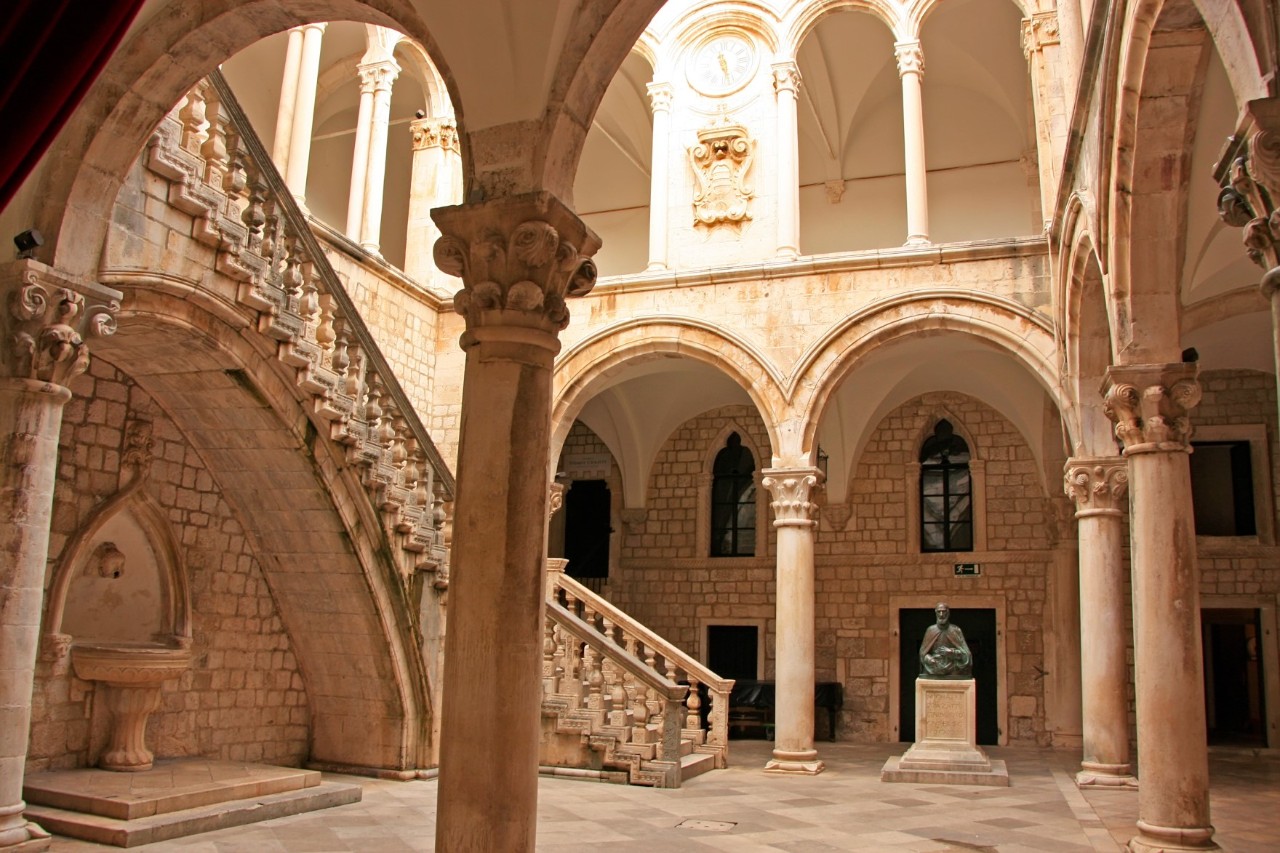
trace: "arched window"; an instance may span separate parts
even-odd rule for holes
[[[725,447],[717,453],[713,466],[711,513],[711,556],[755,556],[756,491],[754,478],[755,464],[751,451],[742,445],[741,437],[735,432],[728,437]]]
[[[921,465],[920,490],[921,552],[973,551],[973,523],[972,480],[969,467],[970,453],[966,442],[956,434],[948,420],[938,420],[933,433],[923,444],[919,458]]]

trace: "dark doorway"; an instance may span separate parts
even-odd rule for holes
[[[573,482],[565,496],[565,556],[568,560],[565,573],[576,579],[604,579],[608,578],[611,508],[611,494],[605,480],[579,480]]]
[[[1259,611],[1255,609],[1203,609],[1202,614],[1202,634],[1208,743],[1215,745],[1241,745],[1267,747],[1264,700],[1264,686],[1260,644],[1262,636]]]
[[[998,706],[998,683],[996,617],[994,609],[965,609],[951,608],[951,622],[961,628],[973,657],[973,673],[976,683],[976,737],[979,744],[998,745],[999,729],[997,716]],[[928,608],[903,609],[899,610],[900,650],[899,734],[902,742],[915,742],[915,680],[919,673],[919,648],[927,628],[936,622],[935,610]]]
[[[722,678],[740,681],[758,679],[758,627],[754,625],[710,625],[707,629],[707,665],[710,670]]]

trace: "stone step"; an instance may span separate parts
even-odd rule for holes
[[[122,820],[130,820],[242,799],[260,797],[317,786],[321,783],[321,773],[314,770],[197,758],[157,760],[151,770],[134,773],[114,772],[93,768],[53,771],[29,775],[24,781],[23,796],[27,803]]]
[[[716,768],[716,755],[708,753],[690,753],[682,756],[680,762],[680,779],[682,783]]]
[[[362,789],[359,785],[331,782],[322,782],[306,788],[125,820],[46,806],[28,806],[24,815],[52,833],[119,847],[131,847],[357,802],[362,798]]]

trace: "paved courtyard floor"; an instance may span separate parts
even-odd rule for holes
[[[539,789],[538,851],[557,851],[802,851],[809,853],[836,851],[1116,851],[1133,832],[1139,796],[1133,791],[1079,791],[1071,780],[1073,756],[1064,752],[990,747],[990,756],[1007,761],[1011,787],[993,788],[879,782],[879,771],[887,757],[904,751],[904,745],[819,744],[827,771],[816,777],[788,778],[761,773],[771,744],[761,741],[733,741],[730,768],[693,779],[677,790],[661,790],[543,777]],[[436,781],[392,782],[332,776],[364,785],[361,803],[135,848],[190,853],[326,853],[333,850],[372,853],[433,850]],[[1244,853],[1280,851],[1280,752],[1214,751],[1211,755],[1213,821],[1223,850]],[[57,837],[51,850],[65,852],[113,849]]]

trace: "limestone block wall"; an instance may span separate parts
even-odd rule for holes
[[[864,741],[896,740],[891,695],[898,676],[898,608],[930,606],[943,598],[959,606],[997,609],[1005,715],[1000,721],[1011,743],[1047,745],[1044,673],[1049,574],[1058,546],[1046,496],[1028,445],[1005,418],[981,402],[957,393],[934,393],[915,398],[890,412],[872,433],[851,474],[850,507],[824,509],[816,541],[815,663],[817,679],[843,683],[846,701],[838,727],[841,739]],[[674,431],[656,458],[649,481],[644,520],[627,526],[622,544],[620,580],[609,583],[608,596],[638,619],[687,650],[702,655],[706,623],[753,621],[765,626],[763,677],[773,677],[775,634],[775,541],[770,513],[756,558],[711,558],[700,552],[698,484],[731,424],[744,431],[744,441],[756,448],[767,446],[763,422],[750,407],[724,407],[696,417]],[[985,466],[985,490],[978,501],[985,511],[986,549],[967,553],[920,554],[909,503],[918,499],[908,481],[921,442],[941,412],[970,440],[973,457]],[[980,562],[981,576],[955,577],[955,562]]]
[[[160,757],[191,755],[297,765],[308,755],[309,703],[301,673],[253,548],[206,466],[162,411],[143,390],[100,358],[94,360],[88,373],[73,382],[74,397],[64,411],[50,550],[50,575],[70,539],[101,500],[115,493],[121,485],[121,454],[126,423],[137,418],[153,423],[154,457],[144,490],[168,518],[187,574],[192,611],[193,665],[181,679],[165,683],[161,706],[148,722],[148,746]],[[68,666],[56,664],[43,649],[36,676],[27,772],[92,765],[105,745],[107,716],[95,695],[95,684],[77,679]]]

